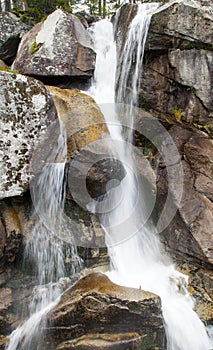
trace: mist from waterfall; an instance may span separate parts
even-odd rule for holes
[[[65,257],[65,250],[73,259],[72,271],[68,274],[74,276],[81,268],[81,263],[73,243],[67,249],[63,246],[63,242],[59,239],[61,230],[66,230],[63,219],[63,212],[65,197],[65,183],[64,179],[67,149],[66,130],[62,123],[60,125],[60,131],[57,142],[51,151],[47,161],[35,176],[30,187],[32,200],[34,207],[34,213],[31,219],[32,223],[32,230],[29,240],[26,245],[24,255],[24,266],[32,266],[37,276],[38,284],[33,290],[32,299],[29,305],[29,318],[10,335],[6,350],[42,350],[42,330],[45,326],[45,316],[58,302],[62,291],[66,288],[69,283],[69,278],[65,278],[65,267],[64,263]]]
[[[93,30],[94,43],[97,55],[97,60],[93,85],[88,92],[96,100],[105,116],[111,137],[114,142],[115,148],[112,155],[122,161],[126,171],[126,175],[119,186],[108,191],[106,200],[97,202],[97,210],[103,227],[106,233],[106,242],[111,260],[112,268],[108,275],[113,282],[121,285],[143,289],[160,295],[167,339],[167,350],[206,350],[211,348],[210,343],[204,325],[193,310],[194,302],[188,292],[188,280],[187,276],[176,271],[175,266],[167,256],[160,243],[154,228],[147,220],[146,197],[145,199],[139,185],[138,176],[130,142],[131,138],[123,133],[122,124],[116,115],[115,92],[114,93],[116,58],[116,46],[113,40],[113,31],[112,24],[106,20],[102,20],[94,25]],[[137,91],[139,82],[138,78],[141,73],[143,53],[152,11],[157,8],[158,4],[143,4],[138,6],[138,12],[130,25],[125,46],[121,60],[122,67],[120,76],[117,100],[121,103],[129,103],[126,109],[127,115],[132,115],[133,108],[137,103]],[[135,70],[131,72],[131,82],[129,76],[132,66],[132,59],[136,60],[135,65]],[[126,95],[127,81],[128,83],[128,96]]]

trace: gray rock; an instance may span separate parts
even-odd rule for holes
[[[20,195],[29,187],[29,181],[32,176],[29,166],[32,156],[36,148],[47,134],[53,126],[56,134],[59,132],[57,114],[51,97],[44,85],[34,79],[18,74],[13,74],[6,72],[0,72],[0,127],[1,131],[0,142],[0,199],[13,196]],[[51,130],[51,137],[46,145],[47,147],[46,156],[51,148],[51,142],[54,142],[53,130]],[[38,151],[37,162],[44,160],[45,149]]]
[[[212,26],[213,16],[203,11],[201,6],[197,5],[193,2],[186,1],[178,2],[172,1],[160,7],[152,17],[146,44],[147,48],[153,50],[175,48],[190,48],[194,46],[202,47],[211,47],[213,40]]]
[[[22,22],[21,22],[19,18],[13,14],[8,12],[2,12],[4,13],[0,13],[0,58],[4,61],[9,64],[13,61],[16,55],[18,48],[19,43],[23,34],[27,32],[30,28],[30,27]]]
[[[212,48],[213,36],[212,32],[213,18],[211,14],[205,12],[202,7],[194,2],[185,1],[179,2],[172,1],[165,4],[155,11],[152,16],[146,43],[143,70],[142,68],[140,88],[138,94],[139,102],[139,106],[147,110],[153,109],[157,114],[166,114],[180,122],[181,118],[189,123],[196,123],[213,128],[212,115],[213,107],[211,93],[213,86],[213,76],[212,67],[213,57]],[[135,14],[136,5],[129,4],[122,7],[115,26],[118,52],[122,51],[128,27]],[[120,61],[118,64],[118,77],[121,64]]]
[[[177,50],[171,50],[168,56],[170,65],[175,69],[174,80],[183,85],[192,87],[196,90],[194,92],[198,98],[202,101],[203,105],[209,110],[213,111],[212,87],[213,87],[213,51],[199,50],[194,49],[192,50]]]
[[[213,153],[212,140],[202,133],[193,133],[180,127],[172,126],[170,132],[182,156],[181,165],[183,169],[183,191],[181,201],[175,217],[171,223],[162,234],[165,241],[174,256],[188,261],[202,267],[202,266],[211,267],[213,262],[212,237],[213,204],[211,200],[211,190],[208,194],[208,186],[211,186],[213,171]],[[159,208],[162,200],[165,201],[167,185],[165,178],[165,169],[159,169],[158,183],[159,199]],[[175,197],[175,188],[172,195]]]
[[[67,76],[88,78],[92,76],[94,70],[95,60],[95,54],[92,48],[91,40],[88,33],[77,17],[71,14],[63,12],[62,10],[58,9],[47,17],[45,21],[34,26],[23,38],[20,44],[17,56],[12,68],[14,69],[28,75],[39,76]]]

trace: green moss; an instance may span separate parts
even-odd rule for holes
[[[19,74],[19,72],[12,70],[8,67],[2,67],[1,69],[0,67],[0,71],[7,72],[13,74]]]
[[[30,47],[29,52],[30,50],[30,54],[32,55],[38,50],[38,46],[36,41],[36,37],[34,40],[34,41]]]

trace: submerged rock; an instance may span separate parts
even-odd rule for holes
[[[46,139],[46,151],[44,146],[37,154],[35,158],[34,166],[39,168],[42,162],[50,151],[54,143],[59,132],[59,127],[57,115],[51,96],[44,86],[37,80],[18,74],[14,74],[6,72],[0,72],[0,127],[1,131],[0,140],[0,199],[20,195],[29,188],[29,182],[36,170],[30,167],[30,163],[33,155],[37,147],[45,137]],[[47,137],[51,134],[51,138]]]
[[[79,19],[75,16],[58,9],[47,17],[45,21],[37,24],[23,37],[19,47],[18,53],[12,68],[25,74],[42,77],[47,76],[47,77],[66,76],[73,77],[90,78],[93,74],[95,62],[95,53],[92,48],[91,38]]]
[[[94,273],[81,279],[72,287],[65,292],[57,306],[47,314],[46,333],[46,340],[55,345],[55,349],[107,349],[142,349],[146,350],[158,347],[160,348],[165,346],[165,338],[160,300],[158,296],[138,289],[128,288],[119,286],[111,282],[106,275],[98,273]]]
[[[15,58],[18,48],[19,43],[23,34],[27,32],[28,31],[30,27],[22,22],[21,22],[19,18],[13,14],[9,12],[2,12],[4,13],[0,13],[0,59],[4,61],[8,64],[11,64],[12,62]]]

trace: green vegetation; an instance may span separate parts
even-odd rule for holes
[[[213,136],[213,133],[212,128],[209,122],[204,125],[197,123],[193,123],[193,126],[197,128],[197,129],[205,132],[211,136]]]
[[[40,45],[37,44],[36,39],[35,37],[33,44],[32,42],[32,44],[29,49],[31,55],[32,55],[39,49]]]
[[[79,4],[79,0],[13,0],[14,7],[11,10],[10,6],[10,0],[5,0],[8,4],[7,9],[19,16],[24,23],[34,24],[39,22],[43,20],[51,13],[55,10],[59,8],[64,10],[67,12],[72,13],[73,5]],[[106,0],[84,0],[84,4],[88,6],[91,15],[97,15],[103,17],[103,18],[110,14],[107,8],[106,4]],[[120,0],[111,0],[111,9],[115,10],[120,7],[121,3]]]
[[[12,70],[8,67],[2,67],[1,66],[0,71],[7,72],[13,74],[19,74],[19,72]]]

